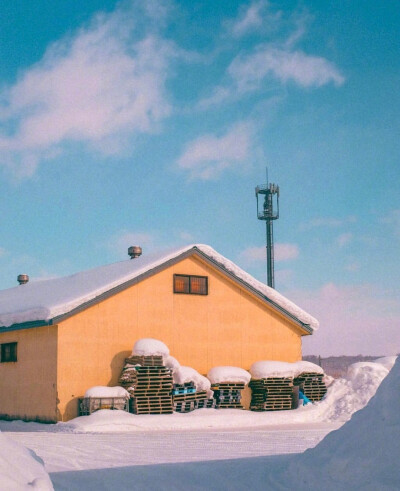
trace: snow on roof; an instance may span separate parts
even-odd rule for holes
[[[34,281],[8,289],[0,291],[0,326],[6,327],[24,322],[41,321],[46,321],[65,314],[105,293],[134,279],[191,250],[196,250],[203,254],[223,268],[244,282],[298,320],[316,330],[319,325],[318,321],[272,288],[257,280],[207,245],[195,244],[161,253],[145,254],[133,260],[128,260],[99,267],[65,277]]]

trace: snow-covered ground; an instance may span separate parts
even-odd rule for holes
[[[49,491],[53,489],[52,484],[48,475],[44,468],[43,461],[32,451],[0,432],[0,489],[6,491],[21,491],[29,489],[39,491]]]
[[[400,476],[397,463],[400,457],[400,363],[396,364],[387,377],[393,361],[385,359],[380,363],[365,363],[352,366],[346,378],[335,381],[329,388],[327,397],[320,403],[290,411],[253,413],[249,411],[204,409],[185,414],[161,415],[132,415],[119,411],[99,411],[90,416],[55,425],[17,422],[0,422],[1,433],[34,450],[44,461],[56,490],[105,489],[183,489],[216,489],[328,490],[333,489],[400,490]],[[353,413],[366,405],[379,386],[378,391],[368,405],[349,420]]]

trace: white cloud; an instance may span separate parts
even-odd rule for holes
[[[216,136],[212,134],[204,135],[187,144],[186,148],[177,163],[180,168],[189,173],[190,178],[206,180],[217,178],[221,172],[232,167],[245,166],[249,164],[249,160],[252,153],[252,129],[250,124],[246,123],[239,123],[230,128],[223,136]]]
[[[336,242],[339,247],[339,248],[343,248],[343,247],[351,242],[353,238],[353,234],[351,233],[344,233],[337,237]]]
[[[262,0],[253,2],[249,5],[242,6],[239,10],[239,13],[236,19],[230,20],[224,23],[227,32],[233,36],[238,38],[249,33],[253,33],[259,31],[268,31],[276,29],[276,24],[280,19],[282,14],[281,11],[273,13],[269,8],[269,2]]]
[[[190,232],[181,231],[178,235],[179,239],[187,243],[194,243],[195,241],[193,234],[189,233]]]
[[[343,218],[320,217],[313,219],[300,225],[300,230],[309,230],[315,228],[325,227],[334,228],[339,228],[347,224],[356,223],[358,217],[351,215]]]
[[[1,257],[7,254],[5,253],[7,252],[5,248],[1,247],[0,248],[0,257]]]
[[[400,211],[399,209],[395,209],[390,211],[387,216],[383,218],[383,222],[391,226],[394,233],[394,234],[400,238]]]
[[[233,60],[228,69],[228,72],[237,85],[237,89],[242,93],[252,91],[259,89],[262,83],[267,76],[272,76],[284,83],[292,81],[303,87],[319,87],[332,82],[336,85],[340,85],[344,83],[344,78],[333,64],[324,58],[315,56],[309,55],[299,50],[295,51],[291,51],[285,48],[281,48],[266,44],[258,46],[251,54],[247,55],[240,54]]]
[[[299,255],[299,249],[296,244],[282,243],[276,243],[274,247],[274,257],[277,262],[291,260],[296,259]]]
[[[52,157],[54,152],[60,152],[66,142],[80,142],[91,148],[104,153],[118,153],[125,136],[154,131],[158,123],[170,114],[171,108],[166,95],[165,82],[169,72],[169,62],[173,54],[172,46],[153,33],[143,33],[138,40],[135,31],[137,24],[133,16],[125,16],[118,10],[112,14],[98,16],[88,28],[82,29],[73,37],[66,38],[50,46],[41,61],[24,72],[16,83],[1,94],[0,121],[0,148],[2,156],[0,162],[22,174],[32,174],[40,161]]]
[[[303,350],[305,354],[320,354],[324,356],[335,355],[354,355],[358,354],[371,355],[384,355],[395,354],[400,351],[400,309],[396,292],[390,290],[384,291],[378,286],[367,284],[345,286],[329,283],[314,291],[290,291],[285,293],[288,297],[315,317],[320,321],[320,329],[311,337],[303,338]]]
[[[351,272],[356,272],[360,270],[360,264],[358,262],[354,261],[346,265],[345,270]]]
[[[299,250],[298,246],[294,244],[284,243],[275,243],[274,246],[274,258],[276,262],[291,260],[296,259],[299,254]],[[240,254],[241,259],[242,259],[249,264],[264,261],[266,261],[266,246],[259,247],[249,247],[243,250]]]
[[[241,251],[240,255],[239,255],[241,259],[242,259],[247,263],[254,263],[264,261],[266,261],[266,249],[265,245],[260,247],[249,247]]]

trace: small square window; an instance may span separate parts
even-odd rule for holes
[[[204,276],[184,275],[174,274],[174,293],[179,293],[201,295],[208,295],[208,277]]]
[[[193,276],[191,277],[190,278],[190,293],[195,294],[199,294],[206,295],[207,293],[207,277],[203,277]]]
[[[190,293],[190,278],[189,276],[179,275],[174,275],[174,292],[177,293]]]
[[[1,363],[8,362],[16,362],[17,360],[17,342],[12,342],[14,343],[5,343],[0,345],[1,346],[0,357],[0,361]]]

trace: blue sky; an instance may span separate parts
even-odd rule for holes
[[[127,246],[138,243],[147,251],[196,242],[209,244],[262,281],[266,281],[265,224],[256,218],[255,186],[265,182],[265,166],[269,168],[269,179],[280,186],[280,218],[275,224],[276,288],[318,318],[322,326],[316,335],[304,341],[305,354],[392,354],[400,351],[399,260],[400,231],[399,106],[399,11],[397,2],[280,2],[223,0],[218,2],[123,2],[84,0],[78,3],[40,1],[19,3],[6,0],[0,7],[0,201],[3,218],[0,223],[0,289],[15,286],[18,273],[28,273],[32,279],[60,276],[127,258]]]

